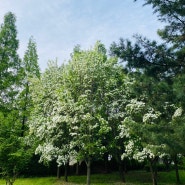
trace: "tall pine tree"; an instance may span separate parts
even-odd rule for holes
[[[15,23],[16,21],[15,15],[9,11],[4,17],[4,21],[0,29],[0,169],[2,176],[6,181],[6,184],[11,185],[13,184],[19,172],[23,169],[29,158],[30,152],[26,148],[23,138],[20,138],[21,134],[20,109],[19,96],[22,90],[23,75],[23,68],[19,57],[17,52],[19,44],[17,37],[17,32]]]
[[[20,81],[20,74],[22,69],[21,66],[21,62],[17,53],[19,43],[17,39],[17,32],[15,23],[16,21],[15,15],[13,13],[9,12],[4,17],[4,22],[1,26],[0,31],[0,110],[4,112],[11,110],[12,110],[13,106],[12,105],[16,106],[15,105],[15,98],[17,95],[19,91]]]
[[[28,118],[30,112],[31,104],[31,100],[30,91],[29,89],[30,85],[29,80],[32,78],[40,78],[40,71],[38,63],[38,58],[36,42],[34,40],[32,36],[29,40],[28,44],[27,49],[24,56],[23,63],[24,72],[22,73],[23,75],[22,89],[23,89],[21,94],[20,97],[20,102],[22,113],[22,137],[24,134],[25,128],[25,124]]]

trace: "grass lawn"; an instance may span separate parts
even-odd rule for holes
[[[151,185],[151,176],[149,172],[139,171],[131,171],[126,174],[126,179],[127,183],[124,183],[126,184],[120,182],[118,173],[92,175],[91,178],[91,184],[94,185]],[[69,182],[65,183],[61,177],[61,180],[56,180],[56,178],[54,177],[32,178],[21,178],[16,180],[14,184],[15,185],[85,185],[86,180],[86,176],[70,176],[69,178]],[[175,172],[173,171],[169,172],[162,172],[158,173],[158,185],[176,185]],[[180,171],[180,176],[182,183],[181,185],[185,185],[185,171]],[[5,181],[4,180],[0,180],[0,185],[5,185]]]

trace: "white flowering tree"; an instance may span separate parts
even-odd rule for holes
[[[126,153],[133,156],[133,158],[139,161],[144,161],[145,159],[149,162],[153,180],[153,184],[157,184],[156,175],[156,164],[160,155],[162,155],[164,150],[163,149],[164,145],[158,140],[157,131],[158,123],[160,115],[160,112],[156,111],[151,107],[148,107],[144,102],[136,100],[137,99],[132,99],[130,103],[128,104],[126,108],[128,116],[128,117],[124,119],[123,124],[127,126],[129,129],[130,133],[134,133],[133,138],[131,137],[125,150]]]
[[[163,138],[165,143],[166,143],[166,153],[170,154],[169,155],[170,160],[173,161],[175,169],[176,175],[176,179],[177,183],[180,183],[179,167],[178,167],[181,162],[182,164],[182,159],[185,152],[185,140],[184,135],[185,129],[184,118],[185,120],[184,113],[184,109],[183,111],[182,107],[176,107],[175,105],[175,110],[171,117],[171,120],[166,127],[168,128],[168,130],[164,136]]]
[[[134,79],[136,83],[130,84],[130,90],[131,98],[125,109],[126,115],[122,123],[123,124],[120,128],[120,137],[125,134],[125,130],[128,131],[128,141],[125,145],[125,151],[123,154],[123,158],[130,156],[139,161],[147,160],[149,162],[152,175],[153,184],[156,185],[157,181],[156,171],[157,172],[156,166],[158,159],[170,153],[167,150],[167,146],[169,139],[169,133],[172,128],[170,125],[171,120],[175,110],[175,105],[167,101],[171,98],[168,94],[169,90],[163,81],[160,82],[156,80],[145,76],[140,74],[140,76]],[[160,106],[162,102],[163,106]]]
[[[76,154],[76,160],[85,160],[87,167],[87,184],[90,184],[90,168],[92,161],[102,157],[105,152],[107,152],[107,145],[106,141],[111,130],[112,129],[109,123],[108,117],[109,113],[109,108],[110,98],[113,96],[109,94],[116,88],[117,82],[115,82],[116,78],[117,71],[121,69],[117,64],[117,60],[114,58],[107,59],[106,51],[103,45],[98,41],[92,50],[83,51],[79,49],[72,54],[72,58],[68,65],[66,66],[64,80],[64,94],[61,94],[61,99],[65,100],[70,106],[69,107],[70,112],[67,113],[66,116],[70,125],[70,134],[72,138],[71,143],[71,147],[75,150]]]
[[[32,140],[36,141],[36,149],[35,153],[40,155],[40,162],[48,163],[51,161],[56,160],[58,167],[65,165],[65,179],[67,182],[67,167],[69,162],[70,154],[70,146],[69,142],[70,140],[69,129],[67,124],[68,120],[65,116],[65,112],[68,107],[60,102],[58,94],[62,86],[62,79],[63,67],[58,67],[55,62],[50,62],[46,71],[42,74],[40,79],[33,79],[32,81],[31,90],[34,107],[31,114],[31,118],[29,121],[29,133],[30,131],[29,138],[31,143]]]
[[[30,134],[36,138],[38,145],[36,149],[36,153],[40,154],[40,161],[47,162],[55,159],[59,165],[66,164],[70,161],[70,159],[78,161],[85,161],[87,165],[87,184],[90,185],[90,171],[92,161],[101,158],[107,150],[105,146],[108,132],[110,134],[111,129],[108,118],[108,106],[110,95],[108,95],[111,90],[113,91],[116,85],[116,75],[112,75],[113,73],[117,74],[118,68],[121,73],[121,67],[117,65],[117,60],[114,58],[107,59],[106,52],[104,45],[99,42],[97,42],[94,48],[87,51],[83,51],[79,49],[72,54],[72,57],[68,64],[59,69],[56,65],[52,65],[45,71],[40,80],[36,79],[32,82],[32,93],[33,101],[35,106],[32,112],[32,118],[29,124],[30,130]]]
[[[110,155],[115,159],[118,165],[119,170],[120,178],[124,183],[125,179],[124,172],[126,169],[126,160],[122,160],[122,158],[121,157],[125,149],[124,143],[129,139],[128,136],[128,132],[126,128],[124,130],[124,135],[122,132],[122,137],[119,137],[120,129],[122,121],[125,117],[126,115],[125,106],[128,104],[129,100],[128,93],[129,95],[129,89],[127,89],[127,85],[133,82],[129,79],[129,78],[124,72],[122,68],[118,68],[117,70],[112,71],[112,73],[110,79],[112,80],[107,81],[107,89],[109,89],[109,91],[105,93],[105,100],[106,100],[105,104],[109,126],[111,127],[111,132],[109,133],[108,134],[106,138],[106,142],[109,154]]]

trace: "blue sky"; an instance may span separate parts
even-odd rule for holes
[[[69,59],[71,53],[75,45],[80,44],[82,49],[87,49],[93,46],[98,39],[108,48],[113,41],[118,41],[120,37],[132,39],[133,34],[141,34],[151,39],[159,39],[156,33],[157,29],[162,28],[163,25],[157,20],[157,16],[153,14],[152,9],[150,6],[143,7],[144,0],[139,0],[135,3],[131,0],[0,0],[0,23],[2,23],[4,15],[9,11],[11,11],[17,16],[17,22],[18,38],[20,42],[19,51],[20,56],[23,57],[30,36],[33,36],[37,44],[37,49],[39,57],[39,64],[42,70],[46,68],[48,61],[58,59],[58,64],[65,62]]]

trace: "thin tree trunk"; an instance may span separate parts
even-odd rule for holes
[[[124,174],[126,174],[128,172],[127,168],[127,164],[126,160],[123,160],[124,170]]]
[[[122,182],[126,182],[125,179],[125,175],[123,165],[123,163],[120,159],[119,164],[119,170],[120,178]]]
[[[65,166],[65,170],[64,174],[65,182],[68,182],[68,163],[66,163]]]
[[[124,162],[121,160],[121,155],[120,155],[117,153],[116,157],[115,155],[116,159],[116,160],[118,164],[119,176],[120,174],[120,179],[122,182],[126,182],[125,177],[125,173],[123,165]]]
[[[170,169],[171,160],[166,157],[163,159],[163,162],[165,165],[167,173],[168,171],[169,173]]]
[[[154,169],[153,163],[155,163],[155,161],[150,161],[150,168],[152,179],[153,185],[157,185],[157,176],[156,169]]]
[[[77,162],[76,165],[76,175],[79,175],[79,162]]]
[[[175,156],[174,161],[175,169],[176,177],[176,181],[179,185],[180,181],[180,177],[179,174],[178,163],[177,156]]]
[[[26,84],[26,88],[25,101],[24,99],[25,103],[24,101],[23,113],[22,126],[21,131],[22,129],[21,136],[22,138],[24,135],[25,129],[25,125],[27,117],[26,118],[25,113],[27,109],[28,97],[29,90],[28,81]]]
[[[90,185],[90,181],[91,169],[91,160],[89,158],[86,162],[87,168],[87,185]]]
[[[61,175],[60,170],[61,169],[59,165],[57,168],[57,179],[60,179]]]
[[[104,156],[104,165],[105,173],[109,173],[109,166],[108,161],[109,163],[108,158],[108,154],[107,152]]]

